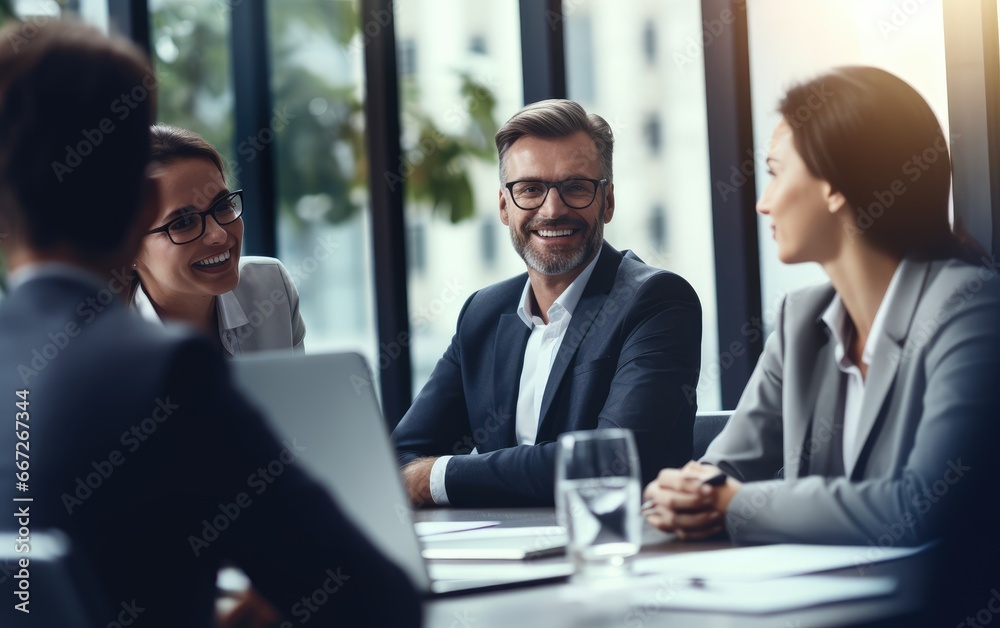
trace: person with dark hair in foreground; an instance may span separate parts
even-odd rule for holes
[[[0,31],[0,195],[5,249],[11,270],[11,292],[0,305],[0,388],[8,401],[10,428],[0,432],[0,470],[5,478],[0,498],[29,497],[31,530],[61,529],[96,577],[98,614],[93,625],[113,625],[127,605],[137,626],[213,626],[216,572],[223,561],[232,561],[250,575],[254,585],[287,619],[312,625],[417,626],[422,619],[418,596],[402,571],[384,557],[343,515],[327,493],[295,464],[297,452],[311,443],[279,442],[260,417],[234,389],[222,357],[209,340],[188,330],[149,324],[127,310],[120,296],[125,275],[157,207],[155,177],[147,177],[156,83],[146,57],[132,45],[81,25],[54,22],[32,25],[31,37],[20,37],[17,22]],[[14,494],[15,439],[30,446],[30,471],[22,492]],[[4,625],[32,625],[29,615],[13,610],[12,577],[4,580]],[[0,517],[0,530],[17,529],[17,517]],[[33,608],[62,602],[35,596]],[[14,434],[14,411],[24,426]]]

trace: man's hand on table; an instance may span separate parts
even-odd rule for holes
[[[405,488],[413,506],[434,505],[430,490],[430,474],[433,466],[438,457],[425,457],[413,461],[402,467],[401,472]]]

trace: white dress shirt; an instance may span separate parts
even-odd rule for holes
[[[592,274],[600,256],[600,249],[596,256],[552,304],[546,313],[547,325],[539,315],[535,314],[533,306],[534,298],[530,280],[526,281],[516,313],[531,331],[525,349],[518,394],[515,421],[515,437],[518,445],[534,445],[540,420],[541,403],[552,366],[570,323],[573,313]],[[432,467],[429,480],[431,496],[436,505],[449,505],[445,483],[445,472],[451,455],[439,457]],[[478,453],[473,449],[472,454]]]
[[[844,468],[849,469],[854,456],[863,443],[859,442],[858,431],[865,390],[865,380],[857,364],[852,361],[846,349],[848,343],[852,342],[856,332],[839,294],[835,294],[834,298],[821,317],[830,330],[836,343],[834,353],[838,369],[847,376],[843,409],[843,443],[842,447]],[[885,337],[884,326],[887,314],[897,291],[902,267],[908,262],[904,259],[897,268],[876,313],[870,332],[863,349],[861,359],[867,365],[871,365],[873,356]]]
[[[218,325],[220,336],[224,346],[230,355],[238,355],[242,354],[238,343],[233,343],[234,331],[249,322],[246,313],[231,291],[218,296],[216,300],[216,310],[218,317]],[[134,295],[132,306],[143,319],[153,322],[163,322],[141,284],[139,284]]]

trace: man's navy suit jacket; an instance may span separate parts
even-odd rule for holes
[[[696,292],[681,276],[646,265],[628,252],[624,255],[604,242],[600,258],[576,308],[553,365],[542,400],[536,445],[516,445],[515,418],[524,353],[530,330],[516,313],[527,273],[481,290],[469,297],[459,317],[456,335],[419,395],[392,434],[401,465],[424,456],[457,455],[448,462],[445,484],[449,500],[454,507],[550,505],[554,502],[555,441],[562,432],[617,427],[632,429],[640,456],[643,482],[651,481],[661,468],[681,466],[690,459],[696,402],[695,392],[700,368],[701,308]]]
[[[384,558],[339,511],[326,492],[295,463],[297,449],[310,443],[281,443],[233,387],[221,355],[205,337],[144,322],[116,301],[111,291],[68,276],[30,278],[0,303],[0,385],[7,424],[0,434],[1,498],[30,496],[31,530],[62,529],[96,576],[98,594],[89,596],[100,626],[112,625],[125,604],[138,613],[136,626],[213,626],[216,571],[224,560],[234,562],[250,575],[256,587],[287,617],[317,625],[418,625],[419,600],[403,572]],[[15,391],[28,389],[29,492],[14,494]],[[6,611],[0,611],[0,625],[7,626],[14,599],[10,576],[0,586]],[[316,613],[303,606],[301,601],[324,589],[339,588]],[[15,517],[0,517],[0,530],[17,528]],[[62,603],[31,596],[36,605]]]

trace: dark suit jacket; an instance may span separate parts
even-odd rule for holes
[[[426,384],[392,435],[401,465],[419,457],[468,453],[475,447],[479,455],[458,455],[448,463],[445,483],[450,503],[456,506],[549,505],[553,504],[555,441],[560,433],[577,430],[619,427],[633,430],[641,461],[643,483],[650,481],[661,468],[681,465],[691,457],[693,421],[696,409],[695,391],[700,367],[701,309],[696,293],[681,276],[647,266],[630,254],[624,255],[604,242],[601,256],[576,308],[552,368],[542,400],[536,445],[516,445],[515,416],[524,352],[530,331],[516,313],[527,273],[473,293],[460,314],[456,335]]]
[[[206,339],[144,322],[116,302],[103,306],[96,287],[71,278],[38,277],[15,289],[0,305],[0,381],[7,423],[0,433],[0,470],[5,478],[0,493],[9,509],[13,488],[15,390],[30,390],[30,491],[31,529],[62,528],[96,573],[108,614],[98,625],[111,625],[124,604],[142,609],[137,626],[208,626],[212,624],[216,572],[224,559],[237,563],[283,614],[301,623],[308,614],[311,625],[418,625],[420,612],[417,597],[405,575],[385,558],[348,522],[325,492],[293,462],[294,444],[279,443],[258,414],[234,391],[221,355]],[[12,607],[11,578],[2,584],[5,608]],[[301,602],[303,598],[326,599],[314,612]],[[0,528],[10,529],[15,520],[10,515],[0,518]],[[58,600],[31,599],[36,604],[59,604]]]

